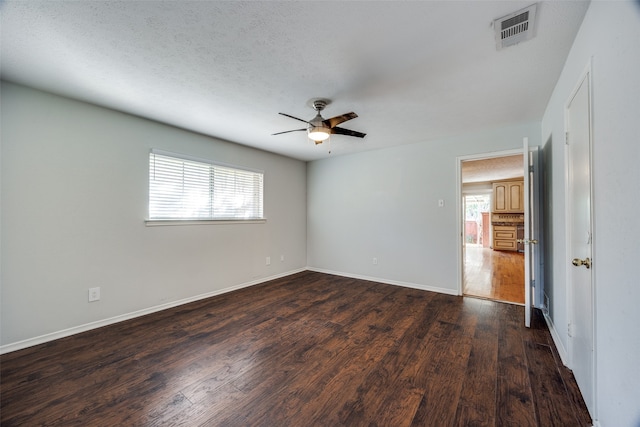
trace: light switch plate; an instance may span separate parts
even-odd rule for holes
[[[88,301],[90,302],[99,301],[100,299],[100,287],[93,287],[95,288],[90,288],[88,294]]]

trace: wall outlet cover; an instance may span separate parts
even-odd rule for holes
[[[99,301],[100,299],[100,287],[93,287],[95,288],[90,288],[88,294],[88,301],[90,302]]]

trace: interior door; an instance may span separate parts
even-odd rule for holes
[[[592,261],[591,181],[591,143],[589,74],[587,73],[568,104],[566,112],[567,134],[566,142],[567,146],[568,172],[567,219],[569,260],[568,264],[570,317],[569,330],[569,357],[571,361],[571,367],[590,413],[594,417],[594,347]]]
[[[524,282],[525,308],[525,326],[530,328],[531,318],[531,307],[540,303],[534,300],[534,291],[536,287],[536,280],[540,276],[539,265],[538,224],[538,197],[537,163],[538,147],[531,149],[528,144],[528,138],[524,137],[523,142],[524,186],[524,238],[517,241],[524,244],[524,260],[525,264],[524,268],[525,278]]]

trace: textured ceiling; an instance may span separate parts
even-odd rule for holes
[[[522,178],[524,173],[524,162],[522,154],[518,155],[506,156],[475,160],[471,160],[462,162],[462,183],[488,182],[516,178]]]
[[[264,1],[29,1],[1,1],[1,78],[243,144],[305,160],[328,157],[327,143],[315,146],[302,131],[271,137],[271,133],[299,128],[301,123],[276,114],[282,112],[310,120],[315,114],[306,101],[317,96],[334,100],[323,113],[325,118],[355,110],[359,117],[340,126],[367,133],[365,140],[338,135],[331,137],[332,156],[353,152],[422,141],[510,124],[540,119],[588,5],[585,1],[539,1],[536,38],[497,52],[491,21],[529,5],[531,1]]]

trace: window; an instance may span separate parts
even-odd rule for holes
[[[489,242],[483,242],[483,237],[488,230],[483,229],[484,226],[483,215],[481,214],[490,212],[490,194],[468,194],[464,196],[465,220],[465,245],[488,245]]]
[[[263,219],[263,173],[214,163],[203,160],[152,149],[149,159],[149,220],[250,220]]]

